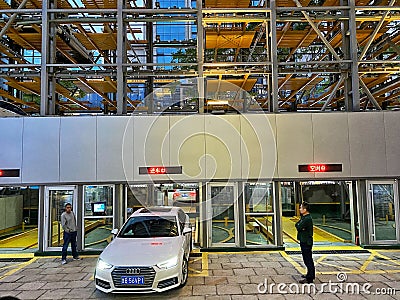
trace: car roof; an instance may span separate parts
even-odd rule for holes
[[[162,216],[177,216],[179,211],[183,211],[179,207],[165,206],[154,206],[152,207],[148,207],[139,209],[132,214],[132,216],[155,216],[153,215]]]

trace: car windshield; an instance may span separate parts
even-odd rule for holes
[[[138,238],[161,237],[174,237],[179,235],[178,228],[175,217],[146,216],[142,216],[138,217],[131,217],[121,230],[120,234],[117,236],[124,238]]]

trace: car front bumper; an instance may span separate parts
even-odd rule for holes
[[[179,264],[174,267],[169,269],[161,269],[155,266],[149,267],[118,267],[114,266],[113,268],[104,270],[96,268],[95,275],[95,284],[97,289],[106,293],[145,293],[162,292],[179,286],[181,281],[181,268]],[[129,284],[130,285],[121,284],[121,274],[125,274],[125,269],[136,269],[140,268],[145,280],[144,284],[137,285]]]

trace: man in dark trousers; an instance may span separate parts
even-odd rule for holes
[[[62,249],[62,264],[67,264],[67,249],[70,242],[71,244],[72,255],[74,260],[81,260],[77,252],[77,224],[75,215],[73,211],[72,212],[72,207],[70,203],[65,204],[65,210],[61,216],[61,224],[64,231],[63,240],[64,241]]]
[[[303,279],[298,282],[303,283],[312,283],[315,278],[315,268],[314,263],[312,257],[313,235],[313,223],[312,218],[309,212],[309,205],[307,202],[303,202],[300,206],[300,210],[301,218],[295,225],[298,232],[297,234],[297,238],[300,242],[301,251],[304,263],[307,268],[307,275],[302,275]]]

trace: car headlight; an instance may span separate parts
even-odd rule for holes
[[[157,264],[157,268],[158,267],[162,269],[169,269],[175,267],[178,263],[178,256],[177,256],[175,257],[174,257],[164,262]]]
[[[110,264],[99,258],[97,264],[97,268],[103,270],[110,269],[114,266]]]

